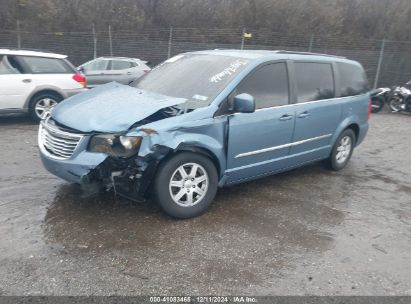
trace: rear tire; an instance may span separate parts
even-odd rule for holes
[[[46,93],[41,93],[36,95],[31,98],[29,105],[29,113],[32,119],[37,122],[47,117],[47,113],[51,111],[53,107],[63,100],[63,98],[59,95],[58,94],[45,92]]]
[[[328,167],[332,170],[337,171],[342,170],[348,163],[351,157],[353,152],[356,139],[355,132],[351,129],[347,129],[343,131],[337,139],[334,145],[330,156],[327,162]]]
[[[402,100],[393,98],[393,99],[390,100],[389,105],[390,108],[392,112],[399,112],[403,109],[401,109]]]
[[[218,182],[218,176],[216,168],[212,161],[208,158],[200,154],[189,152],[184,152],[176,155],[164,163],[160,165],[154,181],[154,198],[165,212],[172,217],[183,219],[195,217],[201,215],[211,204],[216,194]]]

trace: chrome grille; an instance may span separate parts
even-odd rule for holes
[[[49,156],[60,159],[66,159],[70,158],[73,154],[83,136],[84,135],[79,134],[69,133],[65,131],[60,130],[57,126],[53,125],[53,127],[47,120],[41,123],[39,131],[39,145],[43,152],[46,152]]]

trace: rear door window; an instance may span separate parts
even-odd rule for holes
[[[335,96],[334,80],[333,75],[332,65],[328,63],[318,63],[298,62],[294,63],[295,70],[297,90],[298,103],[314,101],[319,100],[329,99]]]
[[[247,93],[253,96],[255,100],[256,108],[257,109],[279,106],[288,104],[289,98],[288,76],[286,64],[284,63],[272,63],[259,68],[253,72],[237,87],[236,94]]]
[[[359,66],[351,64],[343,63],[337,63],[338,71],[339,75],[341,92],[340,93],[341,97],[345,97],[358,95],[363,94],[369,91],[369,84],[364,70]]]
[[[30,69],[33,74],[56,74],[73,73],[74,71],[64,60],[55,58],[36,57],[32,56],[22,56],[18,58],[21,58],[24,62]]]
[[[119,60],[112,60],[111,66],[111,70],[122,70],[131,68],[135,66],[135,65],[131,64],[133,63],[129,61]]]
[[[109,70],[109,65],[110,61],[108,60],[101,59],[97,59],[83,66],[84,71],[102,71]]]

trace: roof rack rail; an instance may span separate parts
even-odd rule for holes
[[[329,57],[342,58],[346,59],[346,57],[334,55],[318,53],[310,52],[305,52],[291,51],[279,50],[274,52],[284,54],[288,54],[305,55],[311,55],[324,56]]]
[[[48,50],[41,49],[29,48],[28,48],[4,48],[4,49],[16,51],[32,51],[46,53],[56,53]]]

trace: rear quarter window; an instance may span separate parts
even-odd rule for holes
[[[9,56],[0,55],[0,75],[14,74],[18,74],[22,72],[21,71],[15,67],[13,66],[8,57]]]
[[[369,91],[369,84],[365,72],[361,66],[351,64],[343,63],[337,63],[338,73],[339,73],[340,91],[341,89],[340,96],[345,97],[358,95],[363,94]]]
[[[53,58],[37,57],[22,56],[21,59],[29,68],[33,74],[57,74],[74,73],[73,69],[69,65],[65,60]]]

